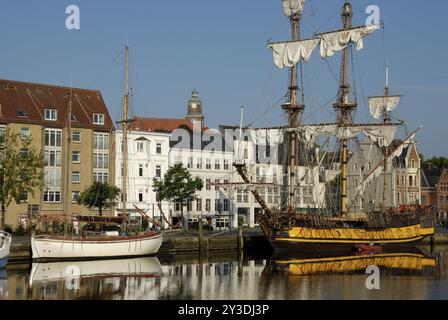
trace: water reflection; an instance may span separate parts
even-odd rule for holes
[[[0,271],[0,299],[31,299],[35,300],[48,299],[119,299],[130,300],[143,299],[147,300],[164,299],[204,300],[208,299],[231,300],[236,299],[259,300],[282,299],[448,299],[448,251],[442,250],[433,254],[425,254],[421,252],[412,252],[386,253],[373,256],[367,255],[360,255],[332,257],[313,257],[307,256],[281,257],[239,256],[235,254],[223,254],[206,257],[190,256],[159,259],[155,258],[146,258],[119,260],[35,264],[21,268],[13,267],[6,271]],[[381,290],[368,290],[365,285],[366,277],[365,271],[368,265],[377,265],[381,271]]]
[[[0,268],[0,298],[3,299],[7,299],[8,297],[8,283],[7,272],[6,268]]]

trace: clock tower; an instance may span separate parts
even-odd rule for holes
[[[186,118],[190,120],[193,124],[199,122],[202,129],[204,126],[204,117],[202,111],[202,103],[200,99],[199,98],[199,94],[198,92],[195,88],[192,93],[191,98],[188,103],[188,113]]]

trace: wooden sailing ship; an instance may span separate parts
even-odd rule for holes
[[[334,251],[350,252],[366,246],[399,247],[414,245],[427,236],[433,235],[435,231],[435,221],[433,212],[428,208],[418,205],[412,205],[401,208],[384,207],[380,210],[367,212],[362,216],[350,216],[347,193],[347,182],[348,142],[362,133],[384,149],[384,160],[373,167],[360,184],[356,192],[362,192],[366,184],[383,170],[388,171],[393,158],[416,136],[416,131],[409,135],[397,149],[389,150],[397,129],[404,123],[391,123],[389,115],[398,103],[399,97],[389,95],[387,82],[385,96],[370,97],[370,108],[375,119],[382,114],[384,118],[384,123],[356,124],[353,115],[358,103],[352,100],[349,76],[349,57],[353,45],[359,50],[363,48],[363,39],[381,27],[376,25],[352,27],[353,10],[350,2],[346,0],[343,6],[342,13],[343,28],[340,30],[315,34],[311,39],[301,39],[300,26],[305,0],[283,0],[284,11],[291,23],[293,37],[290,41],[269,43],[268,47],[272,50],[275,64],[279,69],[290,68],[288,101],[282,107],[289,120],[287,126],[283,128],[288,147],[287,163],[288,171],[288,200],[279,208],[270,208],[255,187],[251,191],[263,210],[263,214],[259,216],[259,224],[275,250],[280,251],[302,250],[323,251],[327,250]],[[301,182],[296,173],[299,156],[298,151],[300,143],[309,143],[314,139],[326,135],[336,136],[340,157],[340,191],[337,210],[329,213],[310,212],[304,213],[297,209],[296,195]],[[336,122],[328,124],[304,124],[301,120],[305,107],[305,100],[302,77],[297,76],[302,72],[302,65],[308,61],[316,47],[320,47],[321,58],[327,59],[342,51],[341,78],[337,101],[332,105],[337,114]],[[245,184],[252,184],[247,165],[242,161],[237,161],[234,165]],[[299,100],[299,88],[303,92]]]
[[[69,235],[67,231],[68,222],[67,217],[71,218],[70,207],[67,200],[64,215],[64,235],[41,235],[37,236],[33,235],[31,240],[32,256],[33,260],[66,260],[110,258],[134,257],[151,255],[157,253],[161,246],[163,239],[161,232],[147,231],[137,231],[125,230],[128,224],[127,199],[127,139],[129,118],[128,114],[129,106],[129,77],[128,75],[129,49],[126,45],[126,93],[124,97],[123,119],[122,123],[123,129],[123,166],[124,170],[122,191],[123,195],[122,199],[123,203],[121,217],[116,218],[106,217],[76,217],[77,223],[88,223],[95,226],[101,226],[108,225],[121,226],[120,231],[107,232],[103,231],[93,234]],[[70,93],[67,134],[67,155],[69,155],[71,142],[72,97]],[[66,182],[66,199],[70,199],[71,193],[69,179],[70,170],[67,169]],[[66,156],[68,169],[70,167],[70,157]]]

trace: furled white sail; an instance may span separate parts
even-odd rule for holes
[[[315,138],[326,135],[333,135],[340,139],[352,139],[362,133],[366,135],[381,147],[388,146],[392,143],[399,125],[355,125],[341,126],[337,124],[325,124],[327,125],[303,126],[299,128],[308,144],[309,143],[313,143]]]
[[[283,130],[279,129],[264,129],[262,130],[250,130],[250,134],[252,142],[258,145],[264,145],[268,144],[271,146],[277,146],[282,143],[283,143],[284,139],[284,134]]]
[[[275,64],[278,68],[282,69],[286,67],[292,67],[297,64],[301,60],[308,61],[312,53],[321,40],[318,39],[310,39],[312,40],[307,40],[291,42],[287,42],[273,43],[267,46],[272,49]]]
[[[301,14],[303,10],[305,2],[305,0],[283,0],[283,2],[284,12],[287,17],[290,17],[297,14]]]
[[[379,119],[381,116],[383,112],[390,112],[396,109],[396,108],[400,101],[401,97],[402,96],[383,96],[379,97],[370,97],[369,99],[369,103],[370,111],[372,115],[375,119]]]
[[[347,30],[319,34],[321,41],[320,53],[323,58],[327,58],[333,56],[337,52],[342,50],[346,48],[350,42],[355,43],[357,50],[363,49],[363,38],[371,34],[376,30],[378,26],[372,25],[371,26],[367,26],[355,28]]]

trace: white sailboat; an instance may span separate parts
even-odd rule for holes
[[[163,241],[163,235],[159,232],[148,231],[131,234],[123,232],[104,232],[99,235],[91,236],[68,236],[66,233],[64,236],[50,235],[32,236],[31,240],[32,254],[32,260],[64,260],[114,258],[146,256],[157,253],[161,246]],[[122,218],[96,217],[77,217],[78,221],[82,221],[99,225],[120,225],[124,225],[127,215],[126,209],[127,197],[126,177],[123,180],[123,207]],[[122,176],[127,177],[127,164],[126,157],[127,153],[126,142],[128,127],[129,80],[128,73],[129,48],[126,45],[126,93],[124,97],[123,129],[124,141],[124,161],[123,165],[125,174]],[[70,155],[72,99],[70,94],[67,137],[68,153]],[[70,199],[70,187],[68,175],[71,170],[67,170],[67,199]],[[67,205],[65,209],[65,221],[70,215],[68,211],[70,208],[66,199]],[[67,161],[67,167],[69,168],[71,162]]]
[[[0,268],[5,267],[7,263],[10,252],[10,249],[12,241],[12,236],[8,233],[4,231],[0,231]]]

